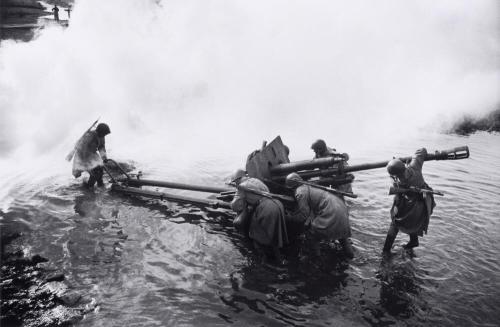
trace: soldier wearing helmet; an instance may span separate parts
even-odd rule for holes
[[[103,186],[103,163],[107,162],[107,157],[105,145],[105,136],[111,133],[109,126],[105,123],[101,123],[93,130],[89,130],[81,137],[76,146],[76,150],[73,161],[73,168],[72,172],[74,177],[76,178],[80,177],[83,172],[89,172],[89,178],[85,185],[91,189],[97,181],[97,186]]]
[[[259,179],[247,176],[245,171],[238,169],[232,177],[230,185],[235,185],[238,190],[231,204],[231,208],[237,213],[237,217],[232,221],[234,226],[253,241],[255,249],[266,258],[273,258],[281,263],[281,257],[280,250],[288,241],[285,219],[284,207],[279,200],[273,199],[263,195],[269,193],[268,187]]]
[[[304,225],[306,240],[312,249],[315,255],[320,255],[320,243],[323,241],[332,241],[339,240],[346,255],[351,259],[354,255],[353,249],[349,239],[351,233],[348,210],[346,205],[340,197],[321,189],[308,185],[302,184],[302,178],[296,173],[291,173],[286,178],[285,185],[294,190],[294,195],[297,202],[299,215],[302,219]]]
[[[434,199],[432,193],[423,193],[412,191],[395,194],[393,205],[391,209],[391,217],[392,221],[389,229],[387,235],[383,250],[385,252],[390,252],[395,239],[399,231],[409,234],[410,240],[403,248],[410,249],[419,246],[418,236],[423,236],[427,231],[430,216],[435,205]],[[427,150],[424,148],[417,150],[410,163],[406,165],[399,159],[394,159],[389,162],[386,169],[394,181],[394,187],[399,188],[408,189],[412,187],[419,189],[430,189],[423,178],[422,171],[423,164],[427,155]]]
[[[341,158],[343,160],[339,163],[332,166],[340,168],[348,166],[349,155],[346,153],[340,153],[336,151],[336,149],[328,147],[325,141],[321,139],[317,139],[311,146],[311,148],[315,153],[314,159],[329,157]],[[334,187],[339,190],[345,192],[352,193],[352,187],[351,183],[350,183],[339,185]]]

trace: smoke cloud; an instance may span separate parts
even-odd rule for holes
[[[81,134],[98,117],[111,126],[112,133],[108,138],[108,146],[115,156],[148,162],[158,159],[188,161],[200,156],[222,158],[234,156],[243,157],[265,139],[270,140],[279,133],[294,153],[310,155],[309,144],[319,137],[344,151],[357,147],[393,142],[395,134],[409,136],[463,113],[484,113],[499,104],[500,42],[498,2],[485,0],[413,1],[308,1],[221,1],[84,0],[76,2],[68,29],[48,27],[40,31],[36,39],[28,43],[2,42],[0,52],[0,149],[5,160],[20,156],[35,158],[48,155],[61,160]]]

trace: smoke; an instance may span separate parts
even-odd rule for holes
[[[0,148],[3,158],[52,156],[53,161],[61,159],[93,121],[99,117],[111,126],[112,133],[108,138],[108,147],[114,156],[148,162],[159,159],[186,162],[201,157],[242,159],[265,139],[270,140],[279,133],[294,153],[310,155],[309,145],[315,138],[323,138],[342,151],[394,141],[394,134],[410,136],[462,113],[482,113],[498,105],[500,38],[498,1],[385,1],[375,4],[370,1],[221,1],[86,0],[75,3],[69,28],[48,27],[40,31],[36,39],[28,43],[2,42],[0,52]]]

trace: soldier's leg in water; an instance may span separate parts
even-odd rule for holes
[[[415,232],[414,234],[410,234],[410,239],[409,241],[406,245],[402,246],[406,249],[409,249],[420,246],[419,245],[418,236]]]
[[[385,242],[383,249],[383,252],[390,252],[391,249],[394,242],[399,231],[399,230],[391,221],[391,224],[389,230],[388,230]]]
[[[346,238],[342,238],[344,239],[340,239],[339,241],[343,249],[346,256],[352,259],[354,256],[354,250],[351,243],[350,239]]]
[[[86,184],[88,188],[93,188],[97,180],[95,174],[94,169],[91,170],[87,172],[89,172],[89,178]]]
[[[102,166],[97,166],[99,167],[94,168],[96,177],[97,185],[100,187],[104,186],[103,180],[103,176],[104,170]]]

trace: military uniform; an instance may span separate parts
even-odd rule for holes
[[[348,239],[351,235],[348,209],[343,200],[339,197],[326,191],[307,185],[299,185],[295,191],[295,195],[298,205],[298,211],[304,222],[304,226],[306,230],[306,235],[316,253],[319,254],[319,242],[323,240],[331,241],[339,239],[347,255],[353,257],[353,251]]]
[[[105,140],[104,136],[98,136],[98,133],[94,130],[85,133],[79,141],[76,147],[75,157],[74,155],[72,173],[75,178],[80,177],[83,172],[87,171],[90,175],[88,182],[88,186],[92,187],[96,182],[100,185],[102,185],[103,169],[103,159],[106,159],[106,155]]]
[[[280,261],[279,249],[289,242],[286,227],[284,208],[281,202],[277,200],[245,190],[246,189],[258,192],[269,192],[267,186],[257,178],[246,178],[239,186],[237,194],[231,203],[232,209],[239,213],[234,223],[237,228],[242,229],[249,238],[252,239],[257,250],[267,255],[271,253]]]
[[[431,215],[435,206],[434,198],[431,193],[424,193],[409,191],[408,192],[396,194],[390,211],[391,217],[391,224],[384,247],[384,251],[389,251],[399,230],[410,235],[410,242],[404,247],[413,247],[418,246],[418,236],[422,236],[427,233],[430,215]],[[427,151],[424,147],[417,150],[411,161],[407,166],[404,171],[397,179],[394,183],[394,187],[399,188],[406,188],[415,187],[421,189],[431,189],[426,183],[423,177],[422,172],[423,164],[427,155]]]
[[[334,165],[333,164],[333,168],[338,168],[341,172],[343,167],[347,167],[348,165],[347,161],[350,157],[345,153],[340,153],[338,152],[334,149],[326,146],[326,150],[322,153],[321,154],[317,152],[316,153],[314,159],[330,157],[342,158],[345,160],[341,162]],[[347,184],[342,184],[335,187],[338,190],[343,192],[352,193],[352,184],[350,183],[345,183]]]

